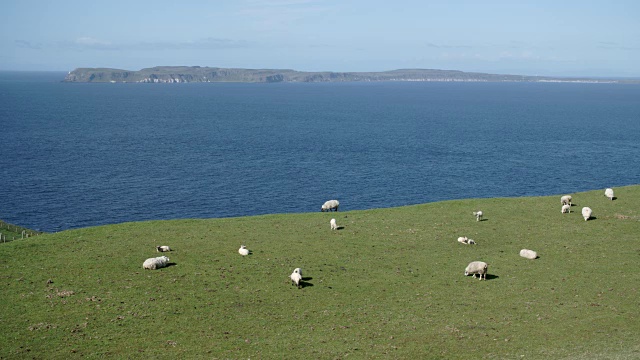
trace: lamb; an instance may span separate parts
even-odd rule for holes
[[[520,252],[520,256],[525,258],[528,259],[535,259],[538,257],[536,251],[526,249],[522,249]]]
[[[245,245],[241,245],[241,246],[238,251],[240,255],[245,256],[249,254],[250,252],[246,247]]]
[[[324,203],[321,208],[321,212],[327,211],[331,211],[333,210],[337,212],[338,210],[339,205],[339,201],[337,200],[329,200]]]
[[[614,194],[613,189],[609,188],[608,187],[605,191],[605,196],[609,198],[611,200],[613,200],[614,196]]]
[[[470,263],[469,264],[465,269],[464,275],[466,276],[471,275],[475,278],[477,273],[479,276],[480,281],[484,278],[486,281],[486,277],[488,266],[488,264],[484,262],[480,261],[474,261]]]
[[[457,241],[463,244],[473,245],[477,243],[472,239],[468,239],[467,237],[459,237]]]
[[[590,218],[592,214],[592,210],[588,207],[583,207],[582,210],[582,215],[585,221],[586,221]]]
[[[157,253],[158,252],[167,252],[171,251],[170,247],[168,246],[156,246]]]
[[[162,257],[150,258],[144,261],[143,265],[143,269],[149,269],[153,270],[162,268],[168,266],[170,260],[169,258],[165,256],[160,256]]]
[[[330,224],[331,230],[337,230],[337,225],[336,220],[337,219],[333,218],[330,220]]]
[[[567,204],[563,205],[562,204],[561,213],[570,213],[570,210],[571,206]]]
[[[561,197],[561,204],[563,205],[567,205],[571,206],[572,200],[572,196],[570,195],[565,195]]]
[[[481,221],[483,216],[483,212],[481,211],[476,211],[478,212],[473,212],[473,214],[476,218],[477,221]]]
[[[298,287],[296,288],[301,288],[301,283],[302,277],[301,270],[300,268],[296,268],[290,276],[291,282],[292,280],[292,285],[296,285]]]

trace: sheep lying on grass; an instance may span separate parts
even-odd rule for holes
[[[476,211],[478,212],[473,212],[473,214],[476,218],[477,221],[481,221],[483,216],[483,212],[481,211]]]
[[[588,207],[583,207],[582,210],[582,215],[585,221],[586,221],[591,218],[592,212],[592,210]]]
[[[250,251],[247,249],[245,245],[241,245],[241,246],[238,251],[240,255],[244,256],[249,255]]]
[[[333,218],[330,220],[330,224],[331,230],[337,230],[338,226],[337,225],[336,220],[337,219]]]
[[[520,256],[525,258],[528,259],[535,259],[538,257],[536,252],[532,250],[524,249],[523,248],[520,252]]]
[[[156,246],[157,253],[158,252],[167,252],[171,251],[170,247],[168,246]]]
[[[562,204],[561,213],[570,213],[570,210],[571,206],[567,204],[563,205]]]
[[[561,204],[563,205],[567,205],[571,206],[572,200],[572,196],[568,195],[565,195],[561,197]]]
[[[486,277],[488,266],[488,264],[484,262],[480,261],[474,261],[470,263],[469,264],[465,269],[464,275],[466,276],[471,275],[475,278],[477,273],[479,276],[480,281],[484,278],[486,281]]]
[[[609,188],[608,187],[605,191],[605,196],[609,198],[611,200],[613,200],[614,196],[614,194],[613,189]]]
[[[296,268],[290,276],[291,282],[292,280],[292,285],[296,285],[298,287],[296,288],[301,288],[301,283],[302,277],[301,270],[300,268]]]
[[[321,212],[327,211],[331,211],[333,210],[337,212],[338,210],[339,205],[339,201],[337,200],[329,200],[324,203],[321,208]]]
[[[160,256],[162,257],[150,258],[144,261],[143,265],[143,269],[149,269],[153,270],[162,268],[168,266],[170,260],[169,258],[165,256]]]
[[[476,243],[473,239],[469,239],[466,237],[459,237],[458,240],[458,242],[463,244],[472,245],[476,244]]]

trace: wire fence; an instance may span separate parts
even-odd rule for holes
[[[17,240],[24,239],[31,237],[36,236],[43,234],[43,232],[36,231],[15,225],[7,223],[1,220],[0,221],[0,243],[4,243]]]

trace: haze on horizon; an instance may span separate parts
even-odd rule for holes
[[[70,71],[78,67],[105,67],[132,70],[155,66],[172,65],[249,68],[293,69],[303,71],[381,71],[406,68],[441,69],[507,74],[557,76],[640,77],[640,2],[633,0],[607,1],[481,1],[473,0],[439,1],[402,0],[394,1],[286,0],[154,1],[84,1],[8,0],[0,2],[0,70],[17,70]]]

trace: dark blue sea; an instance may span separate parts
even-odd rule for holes
[[[462,198],[511,197],[560,194],[640,183],[640,85],[556,83],[461,83],[421,82],[252,84],[248,83],[137,84],[62,83],[65,73],[0,73],[0,220],[49,232],[74,228],[155,219],[232,217],[273,213],[316,212],[325,200],[340,199],[342,210],[381,208]]]

